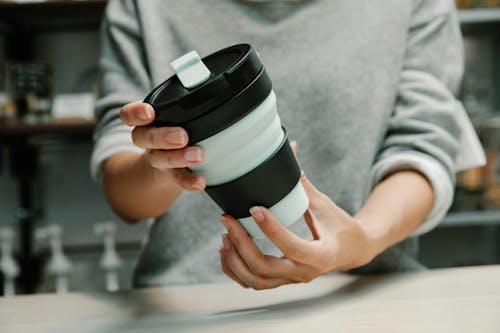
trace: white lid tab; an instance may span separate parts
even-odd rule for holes
[[[176,73],[183,86],[188,89],[194,88],[202,84],[207,81],[210,77],[211,73],[209,69],[205,65],[196,51],[192,51],[184,55],[171,62],[172,67]]]

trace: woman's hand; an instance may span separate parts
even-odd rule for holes
[[[132,132],[132,139],[134,144],[145,149],[144,153],[125,151],[117,153],[107,159],[102,168],[102,177],[104,190],[108,200],[116,214],[129,223],[134,223],[143,219],[161,215],[175,202],[183,190],[194,191],[202,191],[206,185],[205,179],[201,176],[192,174],[186,167],[200,164],[205,156],[200,147],[187,147],[188,141],[188,135],[184,129],[177,127],[158,127],[148,126],[154,121],[155,113],[151,105],[140,102],[124,105],[120,113],[120,118],[123,123],[129,126],[135,126]]]
[[[281,225],[277,219],[266,209],[262,207],[252,207],[251,213],[255,221],[265,234],[281,251],[284,255],[280,258],[263,254],[236,219],[228,215],[222,215],[221,220],[229,233],[223,235],[223,246],[219,249],[223,272],[244,287],[250,287],[258,290],[272,288],[285,284],[292,283],[307,282],[327,272],[354,268],[368,263],[375,255],[370,239],[362,224],[357,221],[334,203],[328,197],[313,186],[302,173],[301,180],[310,201],[309,207],[304,216],[312,235],[312,240],[304,240],[297,236]]]
[[[120,112],[120,118],[123,123],[129,126],[135,126],[132,134],[132,138],[135,145],[145,149],[144,157],[153,170],[154,176],[159,182],[172,179],[178,185],[183,189],[190,191],[200,191],[205,188],[206,182],[202,176],[192,174],[185,168],[191,166],[198,165],[203,161],[204,153],[200,147],[194,146],[188,147],[188,134],[183,128],[177,127],[158,127],[146,126],[153,122],[155,115],[153,107],[147,103],[136,102],[125,105]]]

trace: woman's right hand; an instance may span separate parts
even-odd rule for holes
[[[186,167],[198,165],[202,163],[204,156],[203,150],[197,146],[187,146],[188,142],[188,134],[182,127],[159,127],[149,126],[153,121],[155,117],[155,113],[153,107],[149,104],[141,102],[134,102],[124,106],[120,112],[120,118],[123,123],[129,126],[135,126],[132,133],[132,138],[135,145],[145,149],[144,156],[152,168],[156,178],[160,181],[166,177],[171,178],[182,188],[188,191],[199,191],[204,189],[206,185],[205,179],[199,175],[192,174]]]

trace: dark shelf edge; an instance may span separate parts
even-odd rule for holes
[[[489,209],[487,210],[463,211],[450,211],[446,216],[438,227],[450,227],[473,226],[500,225],[500,209]]]
[[[500,7],[493,7],[489,8],[484,8],[462,9],[458,10],[458,15],[461,25],[489,24],[500,23]]]
[[[37,30],[47,31],[53,29],[69,28],[74,29],[93,29],[98,28],[108,0],[89,0],[87,1],[53,1],[38,3],[14,3],[0,2],[0,21],[13,30],[21,29],[30,31]]]

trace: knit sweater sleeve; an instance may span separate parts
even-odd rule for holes
[[[426,221],[415,233],[419,234],[429,231],[440,222],[451,205],[453,198],[456,167],[456,159],[460,149],[459,141],[461,134],[460,116],[461,106],[455,97],[458,90],[463,72],[463,46],[454,3],[450,0],[420,0],[415,2],[412,19],[407,38],[407,47],[402,67],[395,105],[381,149],[372,171],[373,186],[389,174],[402,169],[418,171],[427,177],[434,190],[434,206]]]
[[[132,143],[131,135],[132,127],[125,126],[119,119],[120,110],[123,105],[133,101],[141,100],[151,88],[151,82],[146,59],[145,51],[142,45],[141,28],[136,2],[132,0],[116,0],[108,3],[101,27],[100,88],[100,97],[97,102],[96,109],[97,126],[94,135],[94,146],[90,164],[92,177],[100,182],[100,169],[104,161],[116,153],[124,151],[142,152],[143,151]]]

